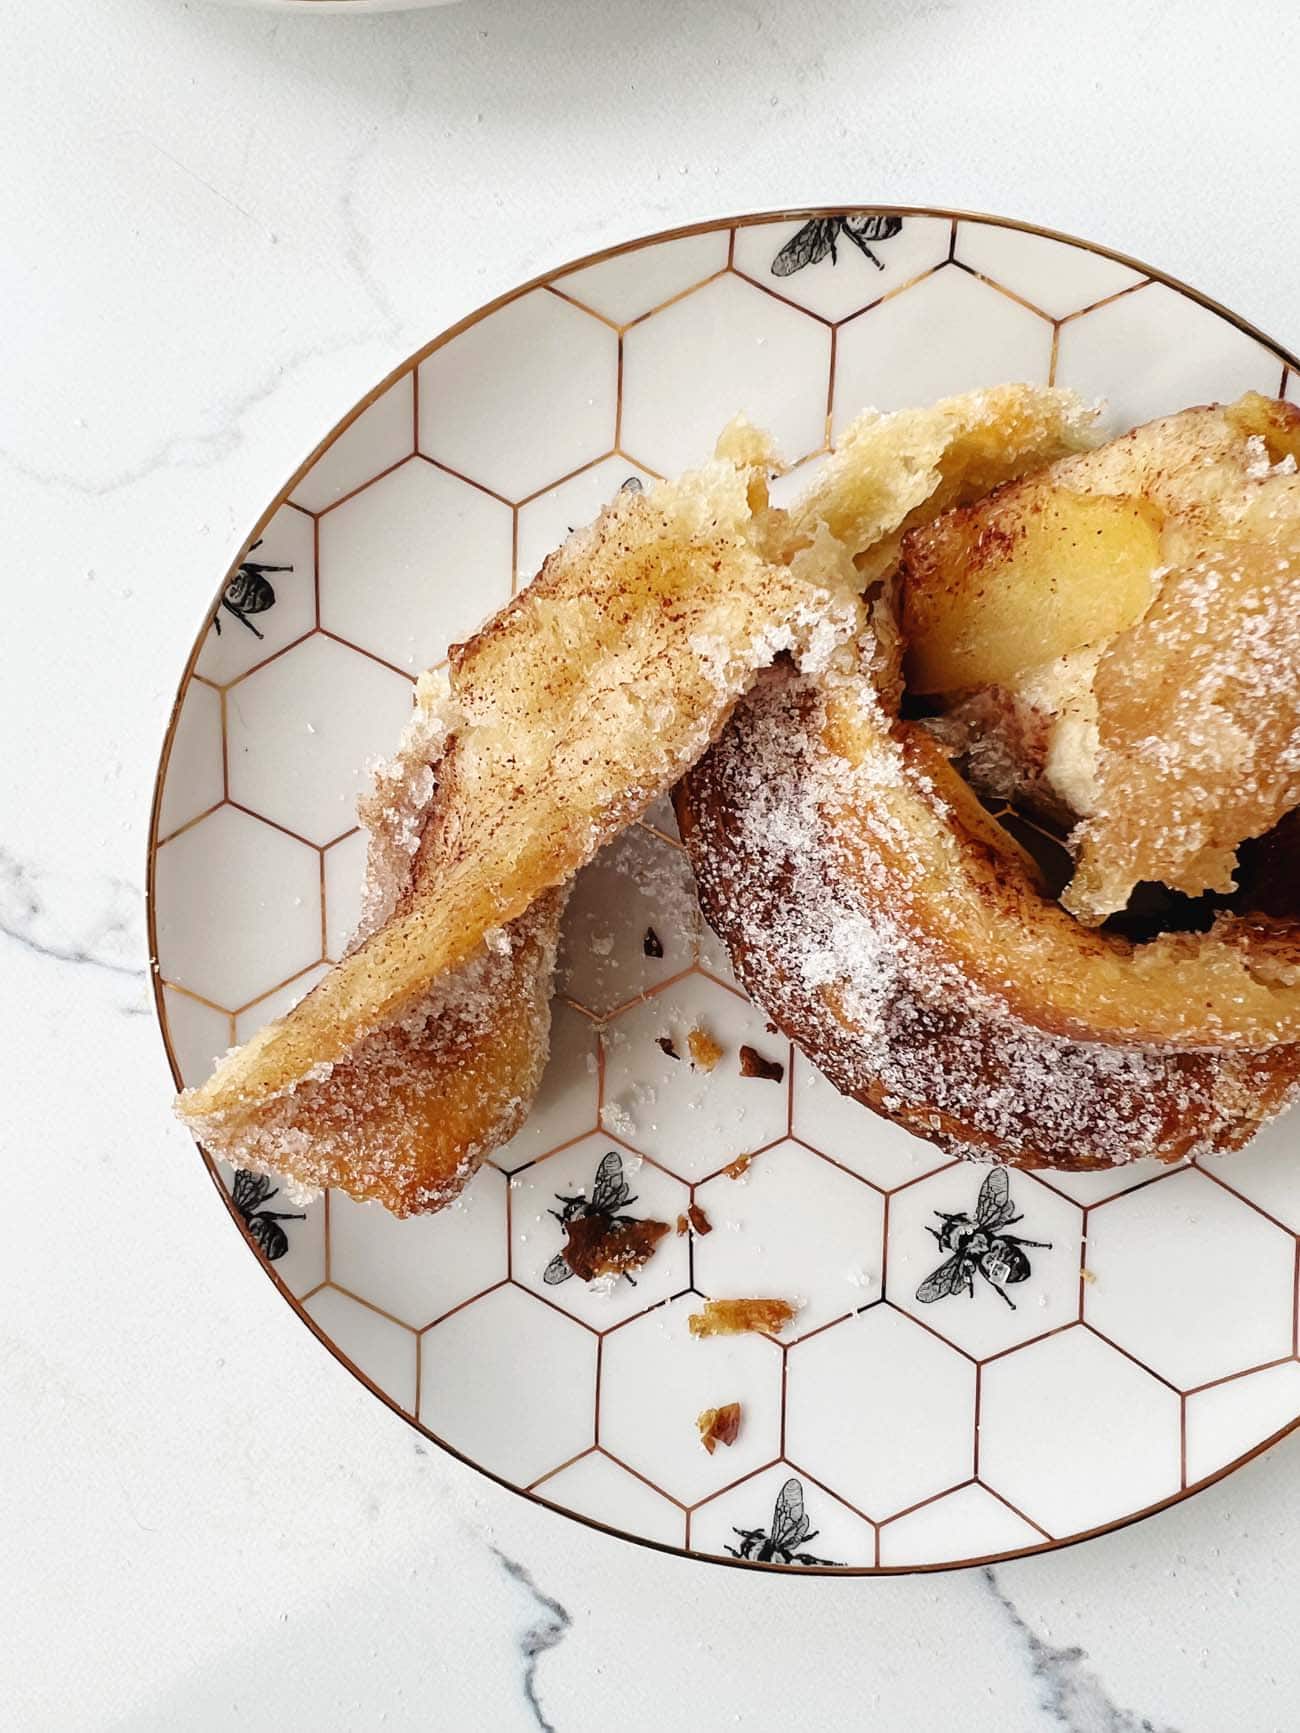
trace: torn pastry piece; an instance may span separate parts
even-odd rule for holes
[[[400,1019],[369,1033],[341,1060],[248,1112],[236,1107],[190,1120],[209,1153],[255,1170],[283,1175],[302,1189],[330,1187],[377,1201],[398,1216],[441,1208],[459,1193],[488,1151],[515,1135],[533,1102],[546,1061],[555,955],[565,890],[551,891],[471,958],[421,995]],[[381,926],[410,887],[414,856],[435,786],[431,765],[441,749],[443,681],[425,675],[417,688],[416,708],[393,760],[377,769],[373,792],[358,805],[369,836],[363,911],[354,945]]]
[[[545,893],[560,886],[698,758],[756,672],[784,649],[814,660],[856,628],[860,610],[853,567],[845,559],[821,559],[811,581],[806,560],[771,558],[762,473],[720,458],[682,479],[639,494],[620,493],[593,526],[571,536],[534,581],[467,644],[454,647],[434,794],[424,818],[411,881],[388,919],[342,960],[297,1007],[226,1058],[209,1081],[181,1098],[180,1112],[197,1125],[219,1116],[249,1116],[346,1056],[366,1034],[401,1018],[434,983],[470,959]]]
[[[1070,458],[908,535],[897,580],[909,692],[939,700],[948,714],[932,726],[960,754],[978,787],[1035,808],[1072,833],[1076,870],[1062,900],[1076,917],[1094,923],[1123,910],[1139,883],[1159,884],[1187,896],[1234,891],[1239,845],[1272,829],[1300,797],[1300,409],[1253,393],[1228,406],[1192,409],[1148,424],[1093,452]]]
[[[1036,865],[984,810],[937,743],[916,724],[891,724],[865,677],[842,683],[775,672],[742,704],[724,736],[682,785],[677,810],[707,919],[723,939],[740,982],[838,1089],[957,1154],[1027,1166],[1102,1167],[1149,1155],[1169,1159],[1241,1145],[1294,1095],[1300,1075],[1300,992],[1255,979],[1265,958],[1226,934],[1172,934],[1143,946],[1081,926],[1043,890]],[[1279,1020],[1289,1009],[1290,1040]]]
[[[725,455],[681,481],[618,497],[590,529],[574,534],[530,586],[466,645],[452,649],[450,689],[428,704],[427,728],[439,738],[420,770],[429,797],[415,817],[401,801],[400,852],[415,846],[414,866],[354,948],[295,1009],[228,1056],[205,1084],[182,1095],[178,1110],[213,1150],[408,1209],[437,1208],[451,1192],[402,1168],[441,1126],[438,1172],[462,1179],[492,1137],[503,1137],[536,1082],[545,1048],[545,1020],[536,1010],[558,915],[555,900],[575,871],[695,762],[757,674],[784,650],[812,669],[862,626],[863,565],[877,540],[898,535],[930,499],[946,501],[1085,442],[1088,417],[1070,394],[1013,386],[857,424],[807,502],[791,517],[768,508],[762,470],[773,458],[762,437],[739,425],[724,442]],[[396,1121],[420,1092],[414,1046],[436,1060],[443,1016],[460,1031],[450,1066],[462,1095],[460,1114],[439,1116],[437,1064],[426,1073],[419,1139],[383,1132],[387,1180],[377,1179],[377,1150],[349,1160],[347,1140],[377,1098]],[[475,1096],[477,1068],[498,1051],[508,1061],[485,1095]],[[386,1030],[407,1030],[400,1067],[389,1064]],[[498,1001],[511,1038],[496,1042],[490,1001]],[[323,1125],[332,1156],[310,1155]]]
[[[260,1103],[256,1111],[189,1116],[192,1127],[210,1154],[258,1171],[289,1177],[298,1187],[339,1189],[358,1199],[374,1199],[398,1217],[442,1208],[460,1193],[486,1155],[519,1130],[535,1096],[546,1062],[558,920],[566,892],[553,890],[505,930],[505,950],[485,950],[438,982],[398,1020],[371,1032],[323,1074],[304,1077],[293,1090]]]
[[[821,526],[851,553],[865,585],[877,580],[895,567],[902,538],[913,527],[965,502],[977,500],[1001,484],[1096,444],[1096,411],[1069,391],[1018,384],[1006,384],[941,400],[931,407],[901,410],[887,415],[868,410],[847,427],[811,487],[791,512],[790,537],[810,539]]]
[[[1240,843],[1263,834],[1300,803],[1300,479],[1289,473],[1262,481],[1244,515],[1212,544],[1187,549],[1143,619],[1101,654],[1093,681],[1097,729],[1094,780],[1075,838],[1077,870],[1063,900],[1078,917],[1094,921],[1123,908],[1138,881],[1155,881],[1187,895],[1234,891]]]
[[[868,731],[853,707],[851,733],[826,697],[795,678],[764,684],[682,791],[682,825],[707,917],[726,940],[741,981],[839,1088],[959,1153],[998,1155],[1026,1165],[1097,1166],[1151,1153],[1169,1158],[1244,1141],[1294,1090],[1298,1056],[1295,1047],[1275,1047],[1274,994],[1257,986],[1230,947],[1201,935],[1172,935],[1153,950],[1081,928],[1040,890],[1035,867],[986,815],[924,733]],[[1205,1016],[1189,979],[1207,980],[1223,1032],[1246,989],[1258,1048],[1220,1054],[1119,1044],[1116,1030],[1142,1015],[1166,1036],[1180,1029],[1205,1040]],[[1093,985],[1102,1026],[1081,1040],[1080,1015]]]
[[[807,678],[787,669],[767,675],[678,793],[678,815],[707,917],[726,941],[739,979],[840,1089],[957,1153],[1078,1169],[1240,1146],[1300,1087],[1300,933],[1285,880],[1295,872],[1296,611],[1283,602],[1293,578],[1297,412],[1250,397],[1237,405],[1174,416],[911,529],[873,612],[871,638]],[[1165,930],[1145,943],[1080,924],[1055,897],[1062,883],[1048,883],[1043,857],[990,815],[958,770],[958,763],[982,791],[1077,832],[1077,899],[1093,919],[1159,865],[1178,888],[1223,867],[1207,851],[1252,836],[1251,881],[1268,900],[1209,912],[1202,931]],[[1232,757],[1253,774],[1235,786],[1224,765]]]

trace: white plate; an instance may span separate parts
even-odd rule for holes
[[[686,860],[661,805],[582,877],[568,919],[553,1057],[532,1119],[445,1215],[404,1223],[335,1195],[296,1212],[283,1196],[242,1200],[282,1293],[329,1346],[427,1435],[507,1484],[629,1537],[710,1557],[827,1561],[856,1572],[930,1567],[1010,1556],[1087,1536],[1179,1499],[1261,1448],[1300,1417],[1295,1306],[1300,1187],[1295,1121],[1282,1121],[1245,1154],[1171,1171],[1137,1166],[1105,1176],[1012,1175],[1010,1192],[1036,1248],[1013,1310],[992,1288],[923,1305],[915,1292],[937,1258],[935,1212],[972,1212],[984,1177],[838,1095],[735,989],[721,947],[699,924]],[[860,245],[834,212],[747,218],[629,245],[532,283],[438,338],[361,404],[278,497],[253,532],[185,671],[160,770],[150,889],[160,1019],[178,1080],[201,1081],[216,1054],[289,1005],[341,951],[356,913],[362,852],[352,810],[368,760],[391,749],[409,707],[411,678],[525,583],[548,550],[631,476],[669,474],[702,457],[737,409],[773,431],[802,478],[852,414],[1009,379],[1053,380],[1108,399],[1115,427],[1248,388],[1296,396],[1295,362],[1239,320],[1133,261],[1021,226],[939,212],[880,213]],[[606,1151],[619,1150],[641,1213],[672,1221],[697,1201],[714,1231],[665,1241],[638,1281],[605,1296],[541,1279],[560,1242],[554,1199],[588,1188]],[[698,1295],[797,1294],[806,1302],[788,1338],[689,1339]],[[705,1454],[694,1425],[701,1409],[737,1400],[745,1417],[735,1445]],[[718,1038],[725,1058],[708,1077],[659,1049],[700,1023]],[[735,1054],[745,1040],[785,1068],[781,1083],[739,1076]],[[742,1154],[755,1157],[740,1181],[724,1172]],[[665,954],[646,956],[648,926]]]
[[[311,12],[323,14],[339,13],[366,14],[397,10],[405,10],[453,4],[457,0],[226,0],[230,5],[304,13]]]

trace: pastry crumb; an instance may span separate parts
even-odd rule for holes
[[[691,1204],[687,1212],[678,1215],[676,1231],[680,1237],[692,1232],[701,1237],[713,1231],[713,1226],[702,1208],[696,1204]]]
[[[785,1068],[781,1062],[767,1059],[746,1043],[739,1048],[740,1071],[742,1076],[781,1082],[784,1078]]]
[[[688,1033],[687,1042],[693,1065],[707,1072],[712,1072],[723,1055],[723,1048],[708,1032],[697,1026]]]
[[[737,1299],[706,1300],[702,1311],[690,1314],[688,1321],[690,1333],[697,1338],[745,1333],[777,1334],[792,1321],[798,1310],[797,1304],[779,1298],[741,1298]]]
[[[612,1218],[599,1213],[575,1217],[565,1224],[566,1241],[561,1254],[571,1272],[585,1282],[595,1284],[608,1277],[611,1283],[646,1264],[658,1243],[670,1231],[667,1223],[652,1220],[638,1221],[627,1218]]]
[[[698,1416],[697,1421],[701,1443],[708,1454],[713,1455],[718,1444],[730,1447],[735,1441],[739,1432],[742,1410],[739,1402],[731,1402],[719,1407],[707,1409]]]
[[[738,1181],[745,1176],[753,1158],[747,1154],[739,1157],[725,1167],[722,1171],[730,1178]]]

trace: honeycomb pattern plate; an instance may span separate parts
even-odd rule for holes
[[[510,1486],[625,1536],[691,1553],[806,1571],[919,1569],[1019,1554],[1095,1533],[1189,1494],[1298,1421],[1297,1292],[1300,1180],[1294,1122],[1280,1122],[1242,1156],[1166,1171],[1136,1165],[1104,1177],[1006,1175],[954,1162],[836,1093],[737,990],[721,947],[702,925],[669,806],[658,805],[582,875],[566,919],[551,1062],[532,1118],[444,1215],[404,1222],[335,1194],[301,1206],[253,1175],[219,1174],[233,1214],[288,1301],[375,1392],[439,1443]],[[291,1005],[341,953],[356,915],[363,849],[353,810],[370,761],[392,748],[410,704],[411,679],[530,579],[549,549],[620,487],[699,461],[737,409],[775,432],[800,484],[852,415],[1007,379],[1055,380],[1107,398],[1115,427],[1250,387],[1296,396],[1294,362],[1239,320],[1130,260],[1014,224],[936,212],[833,211],[750,218],[632,244],[523,288],[434,342],[363,402],[268,510],[219,590],[185,671],[160,770],[152,845],[151,908],[159,1016],[177,1080],[199,1082],[218,1053]],[[596,1202],[599,1172],[630,1215],[672,1228],[638,1278],[603,1293],[553,1275],[565,1198]],[[1001,1283],[935,1296],[927,1280],[980,1207],[1018,1216]],[[688,1323],[704,1299],[759,1294],[802,1302],[785,1333],[695,1340]],[[696,1417],[731,1402],[742,1410],[735,1441],[705,1452]],[[712,1071],[693,1062],[687,1037],[700,1030],[722,1050]],[[742,1046],[759,1056],[761,1075],[741,1074]]]

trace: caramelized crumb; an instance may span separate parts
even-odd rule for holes
[[[652,1220],[640,1221],[623,1218],[612,1218],[597,1213],[575,1217],[566,1224],[566,1241],[562,1254],[571,1271],[583,1281],[590,1282],[602,1276],[628,1276],[647,1262],[658,1243],[670,1230],[667,1223]]]
[[[740,1070],[742,1076],[759,1078],[779,1082],[784,1078],[785,1068],[782,1063],[765,1058],[749,1045],[742,1045],[739,1050]]]
[[[748,1169],[752,1160],[752,1155],[742,1155],[726,1166],[722,1171],[731,1179],[738,1180],[744,1176]]]
[[[652,927],[647,927],[643,939],[643,953],[647,958],[661,959],[665,955],[662,941],[657,933]]]
[[[697,1203],[692,1203],[687,1212],[690,1225],[697,1235],[704,1236],[712,1231],[712,1225],[703,1209]]]
[[[679,1060],[680,1056],[675,1047],[671,1037],[665,1035],[656,1038],[656,1045],[669,1057],[675,1060]]]
[[[798,1308],[789,1301],[775,1298],[743,1298],[705,1301],[703,1310],[689,1315],[688,1323],[691,1335],[700,1338],[749,1332],[777,1334],[795,1317]]]
[[[739,1402],[731,1402],[717,1408],[706,1409],[698,1417],[697,1422],[703,1447],[711,1456],[719,1443],[729,1447],[735,1442],[739,1431],[741,1415],[741,1406]]]
[[[689,1230],[690,1224],[685,1214],[679,1214],[676,1223],[676,1233],[678,1237],[684,1236]]]
[[[687,1042],[693,1064],[705,1071],[713,1071],[723,1054],[723,1049],[719,1043],[703,1029],[696,1027],[689,1032]]]

